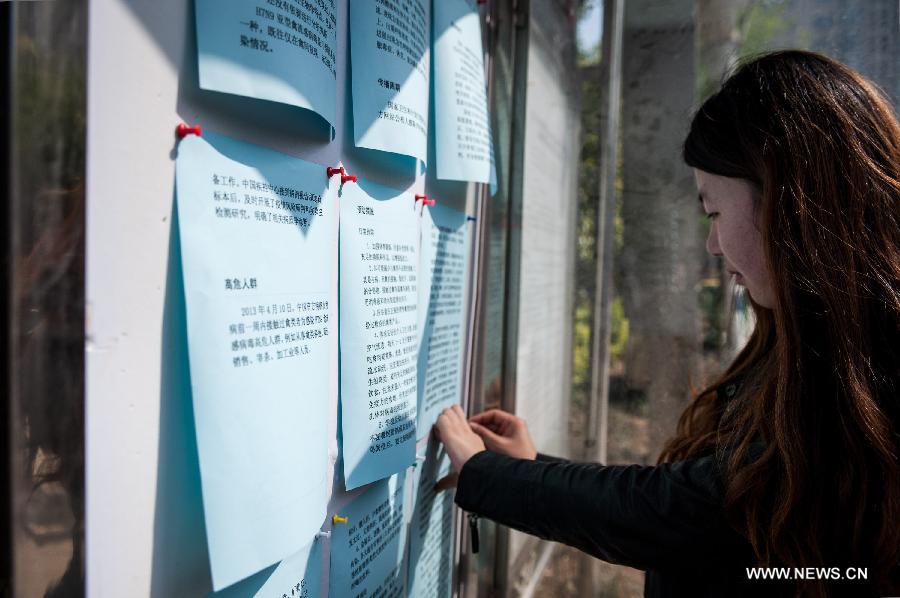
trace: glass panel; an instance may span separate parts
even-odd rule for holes
[[[84,199],[86,7],[83,1],[13,3],[11,37],[12,89],[11,181],[9,267],[9,376],[11,511],[12,594],[18,597],[80,596],[84,594]]]

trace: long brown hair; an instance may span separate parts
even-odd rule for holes
[[[697,111],[683,147],[687,165],[713,174],[750,180],[757,188],[767,264],[777,300],[771,310],[751,302],[757,323],[749,341],[720,378],[700,391],[681,417],[677,432],[662,452],[661,462],[685,459],[713,451],[724,456],[725,511],[734,527],[750,541],[760,564],[804,567],[867,566],[870,582],[881,591],[896,590],[900,584],[900,338],[900,126],[890,104],[871,83],[850,68],[821,54],[800,51],[780,51],[757,57],[741,65]],[[740,377],[748,379],[727,415],[714,389]],[[823,596],[827,588],[820,581],[797,585],[797,592]],[[758,456],[750,448],[756,441],[763,447]]]

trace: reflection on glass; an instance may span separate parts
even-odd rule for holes
[[[10,392],[11,480],[13,595],[27,597],[66,597],[84,595],[84,270],[85,2],[16,3],[12,9],[12,165],[10,288]]]

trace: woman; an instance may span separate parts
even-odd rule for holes
[[[699,393],[683,415],[657,466],[605,466],[552,460],[535,452],[523,421],[499,410],[478,415],[468,422],[459,408],[444,411],[435,427],[459,475],[456,501],[462,508],[532,534],[569,544],[605,560],[646,570],[647,596],[828,595],[883,595],[900,592],[900,164],[900,127],[890,105],[869,82],[847,67],[823,55],[796,50],[767,54],[741,66],[695,114],[682,156],[694,170],[703,208],[712,222],[706,249],[719,257],[747,290],[758,322],[746,346],[716,382]],[[756,566],[789,567],[780,582],[753,579]]]

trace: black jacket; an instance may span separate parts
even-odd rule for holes
[[[535,461],[518,459],[486,451],[474,455],[460,470],[455,501],[463,509],[499,523],[542,538],[567,544],[606,561],[645,570],[645,597],[691,596],[728,597],[794,595],[792,583],[748,579],[747,567],[755,566],[751,545],[727,524],[721,511],[724,489],[720,466],[714,456],[655,466],[606,466],[590,463],[576,463],[541,455]],[[828,586],[833,595],[872,596],[872,588],[862,582],[845,582]]]

